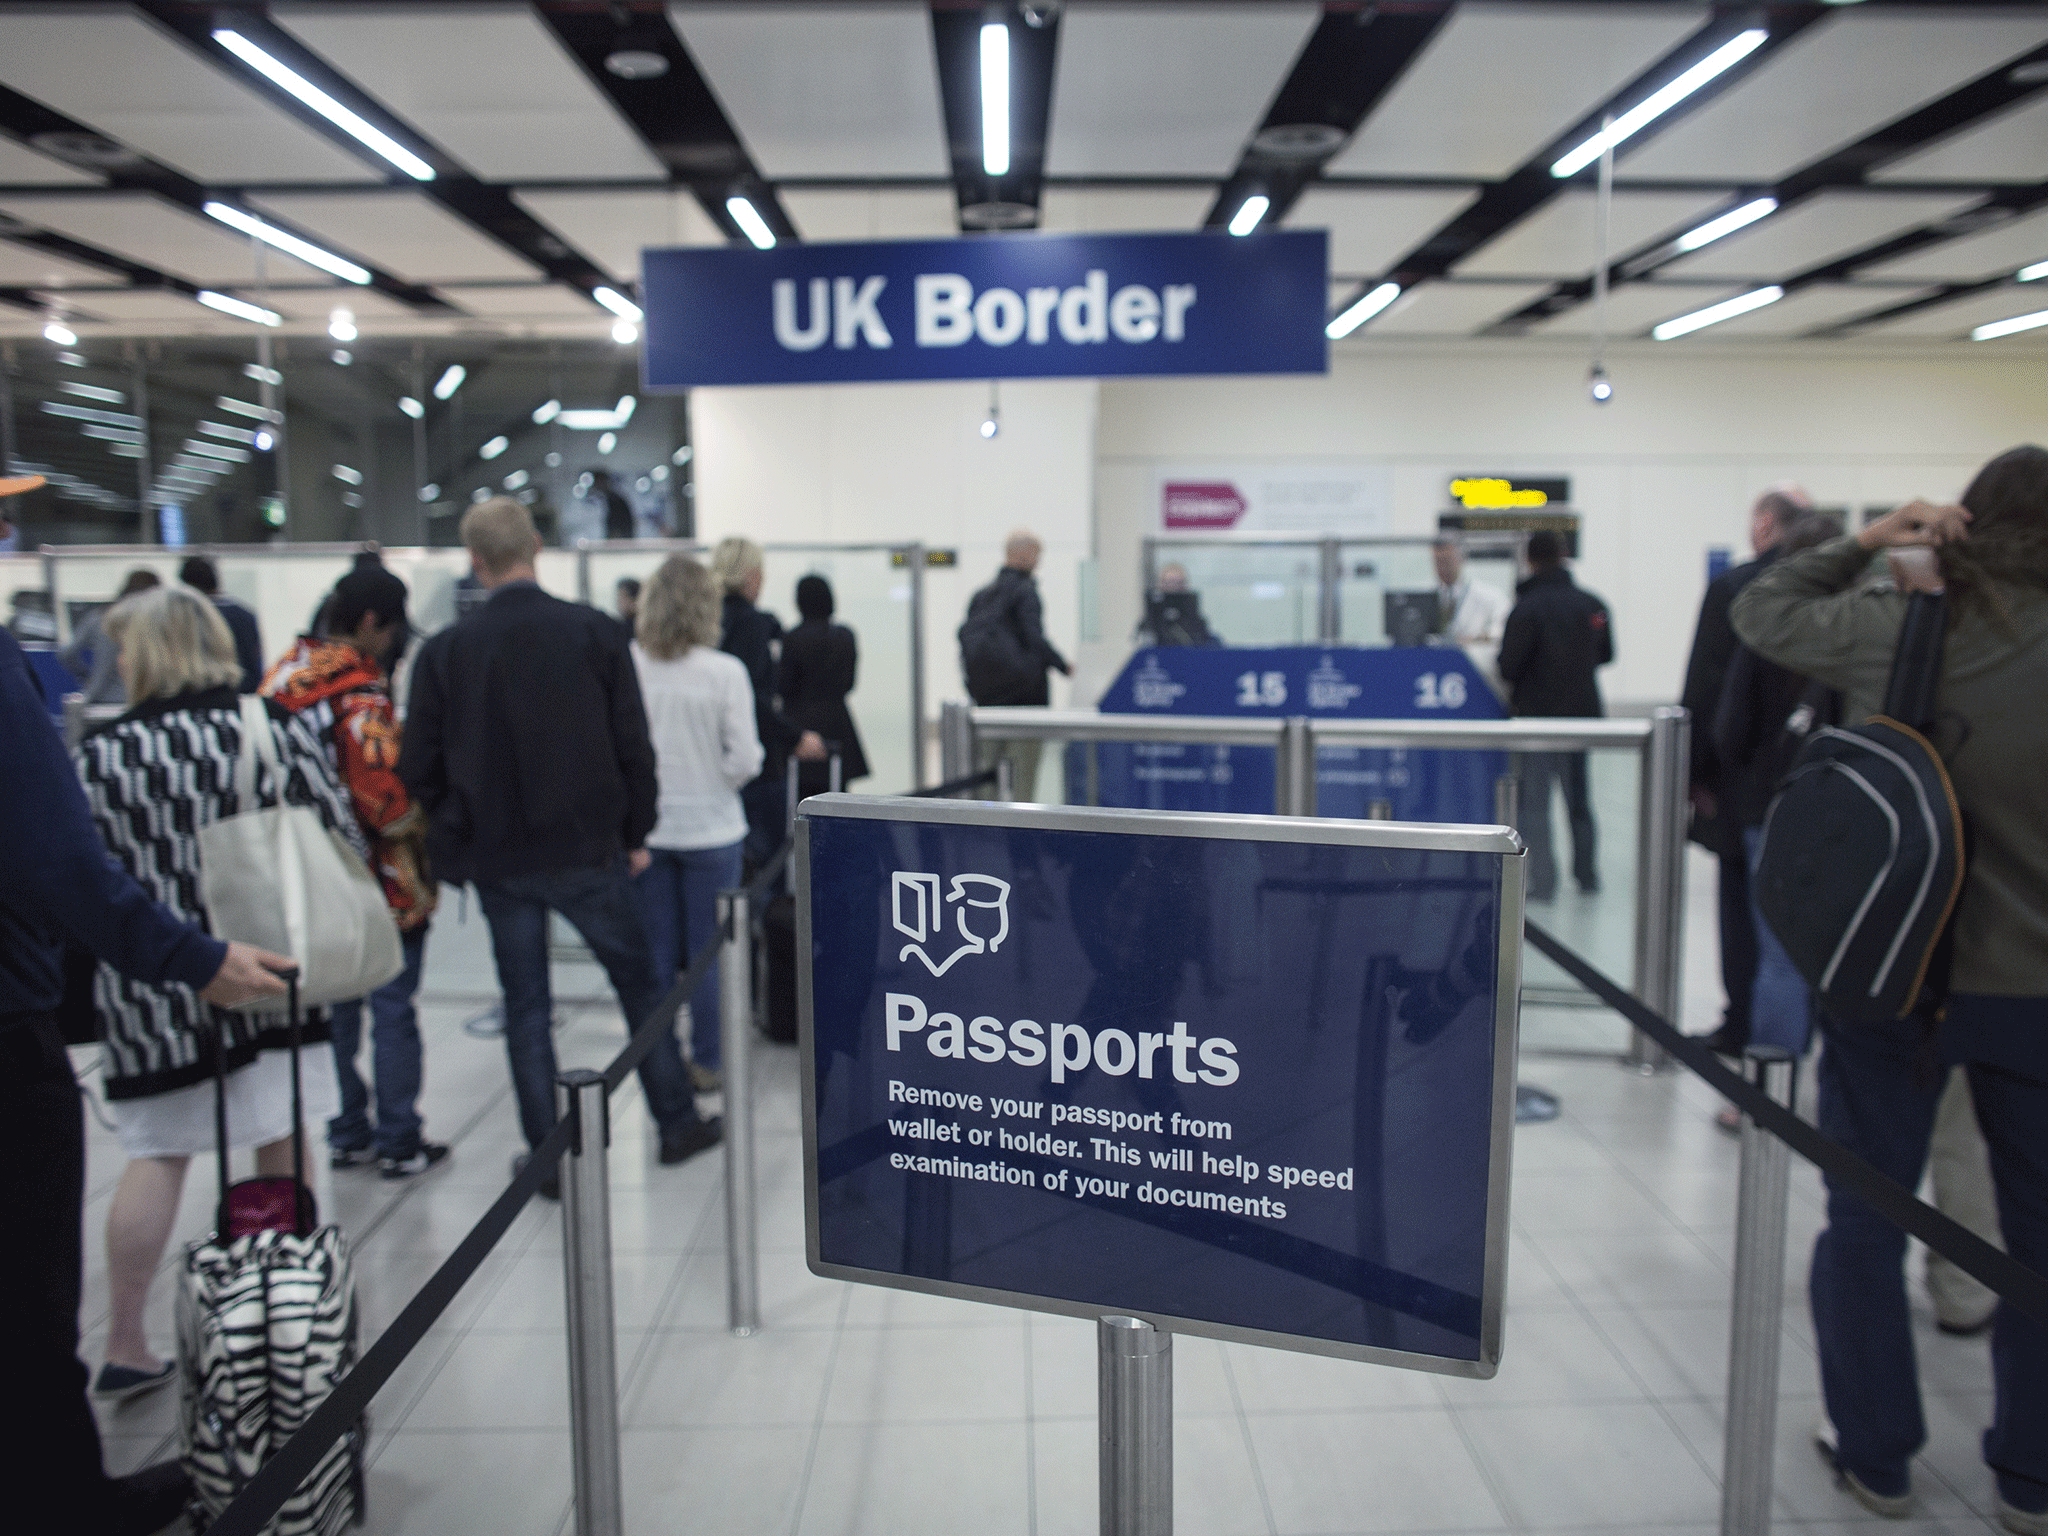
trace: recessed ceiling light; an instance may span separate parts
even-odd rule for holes
[[[1326,336],[1332,340],[1343,339],[1390,305],[1403,291],[1399,284],[1390,281],[1378,285],[1356,302],[1330,321],[1326,328]]]
[[[2048,325],[2048,309],[2036,312],[2018,316],[1976,327],[1971,334],[1973,340],[1986,341]]]
[[[270,327],[282,325],[282,317],[276,312],[232,296],[208,290],[201,290],[195,296],[200,303],[230,316]]]
[[[494,459],[502,454],[509,446],[509,441],[503,434],[486,441],[479,449],[479,456],[486,461]]]
[[[600,437],[597,444],[597,450],[600,455],[609,455],[616,446],[617,439],[615,433],[607,432]]]
[[[433,167],[398,142],[245,37],[231,29],[217,28],[212,33],[213,40],[245,63],[417,181],[431,181],[436,177]]]
[[[397,404],[399,409],[408,416],[416,420],[422,418],[424,414],[424,408],[421,402],[415,398],[408,396],[398,398]]]
[[[1748,28],[1581,143],[1553,164],[1549,171],[1554,178],[1567,178],[1596,161],[1610,145],[1619,145],[1755,51],[1768,39],[1768,29]]]
[[[991,176],[1005,176],[1011,168],[1009,28],[1005,22],[997,21],[984,24],[980,30],[979,49],[983,162],[985,173]]]
[[[459,389],[466,378],[466,368],[459,364],[453,364],[446,368],[433,386],[432,393],[437,400],[446,401]]]
[[[561,413],[561,405],[559,399],[550,399],[534,410],[530,419],[537,425],[545,425],[554,420]]]
[[[620,345],[630,345],[637,341],[640,333],[638,327],[631,321],[622,318],[614,321],[611,330],[611,336],[614,342]]]
[[[330,315],[328,325],[328,333],[332,339],[343,342],[353,341],[359,336],[353,312],[345,308],[335,308]]]
[[[372,274],[366,269],[232,206],[218,201],[207,201],[201,210],[211,217],[296,258],[353,284],[368,284]]]
[[[1261,193],[1254,193],[1244,199],[1228,223],[1228,232],[1234,236],[1247,236],[1259,223],[1270,207],[1270,198]]]
[[[1673,243],[1680,254],[1693,251],[1759,221],[1777,210],[1778,204],[1774,197],[1767,196],[1753,200],[1701,225],[1681,236]]]
[[[77,343],[77,335],[60,321],[52,319],[42,328],[45,338],[61,346],[71,346]]]
[[[1293,162],[1317,160],[1330,155],[1344,142],[1346,135],[1342,129],[1323,123],[1276,124],[1259,130],[1251,141],[1252,152],[1268,158]]]
[[[745,196],[735,194],[727,198],[726,205],[728,213],[753,245],[760,249],[771,249],[776,243],[775,235],[753,203]]]
[[[592,291],[592,297],[601,305],[619,317],[636,322],[643,318],[643,311],[640,307],[614,289],[607,286],[597,286]]]
[[[1784,290],[1776,285],[1768,285],[1661,323],[1652,329],[1652,337],[1659,341],[1673,339],[1700,329],[1723,322],[1775,302],[1784,296]]]

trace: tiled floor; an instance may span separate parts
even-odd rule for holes
[[[1563,1095],[1564,1117],[1517,1134],[1506,1363],[1493,1382],[1470,1382],[1184,1338],[1175,1344],[1177,1524],[1184,1536],[1248,1533],[1716,1531],[1736,1146],[1712,1127],[1713,1098],[1681,1074],[1644,1078],[1606,1059],[1530,1052],[1523,1075]],[[1094,1353],[1088,1324],[819,1280],[804,1268],[793,1053],[764,1046],[759,1139],[763,1332],[741,1341],[724,1332],[724,1240],[716,1153],[677,1170],[655,1167],[637,1088],[616,1099],[614,1217],[627,1524],[635,1532],[1021,1536],[1095,1529]],[[535,1202],[374,1404],[368,1530],[374,1536],[554,1536],[571,1528],[557,1208]],[[381,1330],[501,1188],[518,1141],[500,1045],[463,1027],[495,999],[479,917],[451,902],[430,941],[426,1004],[429,1125],[457,1151],[435,1174],[397,1186],[360,1172],[319,1176],[321,1199],[353,1236],[366,1330]],[[1800,1282],[1820,1212],[1817,1180],[1795,1168],[1777,1471],[1779,1530],[1983,1533],[1991,1485],[1974,1447],[1990,1405],[1985,1346],[1939,1337],[1923,1317],[1920,1344],[1932,1440],[1914,1471],[1923,1517],[1908,1523],[1870,1521],[1829,1483],[1807,1443],[1819,1393]],[[599,1065],[623,1036],[589,966],[559,966],[565,1063]],[[121,1155],[112,1134],[92,1130],[86,1354],[96,1365],[105,1309],[102,1218]],[[173,1451],[174,1396],[165,1393],[104,1417],[112,1462],[125,1468]],[[1703,864],[1693,884],[1688,1023],[1708,1022],[1712,963]],[[1609,1027],[1568,1010],[1531,1013],[1531,1044]],[[204,1226],[211,1166],[195,1160],[180,1240]],[[168,1269],[154,1295],[155,1342],[170,1348]]]

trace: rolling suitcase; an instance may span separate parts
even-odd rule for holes
[[[357,1354],[357,1318],[349,1247],[338,1226],[319,1226],[313,1196],[303,1180],[304,1140],[298,1060],[300,1013],[295,979],[289,996],[294,1126],[292,1176],[228,1182],[225,1077],[221,1036],[215,1036],[215,1102],[220,1191],[215,1235],[186,1249],[177,1300],[181,1435],[186,1466],[194,1484],[194,1527],[202,1528],[221,1513],[278,1448],[294,1434],[353,1365]],[[367,1440],[367,1416],[336,1441],[266,1529],[270,1536],[331,1536],[364,1519],[363,1466]]]

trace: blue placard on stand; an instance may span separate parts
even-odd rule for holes
[[[1137,652],[1102,696],[1098,708],[1110,714],[1400,719],[1498,719],[1506,716],[1498,697],[1464,650],[1448,647],[1147,648]],[[1395,820],[1485,823],[1494,821],[1494,782],[1507,771],[1506,754],[1488,751],[1318,747],[1317,808],[1325,816],[1364,817],[1374,801],[1388,801]],[[1157,743],[1097,743],[1094,749],[1097,804],[1255,814],[1273,809],[1275,752],[1268,747]],[[1084,800],[1090,778],[1086,744],[1065,748],[1070,801]]]
[[[1474,1376],[1491,1376],[1499,1358],[1522,883],[1519,843],[1507,832],[824,795],[804,802],[798,838],[799,981],[809,1264],[823,1275],[1079,1315],[1133,1314],[1170,1329]]]
[[[1321,230],[1271,230],[1242,239],[1223,233],[988,235],[964,239],[787,245],[768,249],[649,249],[642,258],[646,388],[663,391],[709,385],[1199,374],[1321,373],[1327,369],[1327,236]]]

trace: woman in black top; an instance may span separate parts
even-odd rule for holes
[[[846,699],[857,679],[857,643],[851,629],[832,622],[834,599],[830,585],[821,576],[809,575],[798,581],[795,596],[802,622],[783,637],[777,689],[787,716],[803,729],[817,733],[842,759],[841,784],[848,784],[870,773]],[[799,795],[822,793],[829,787],[829,762],[820,759],[799,764]]]

